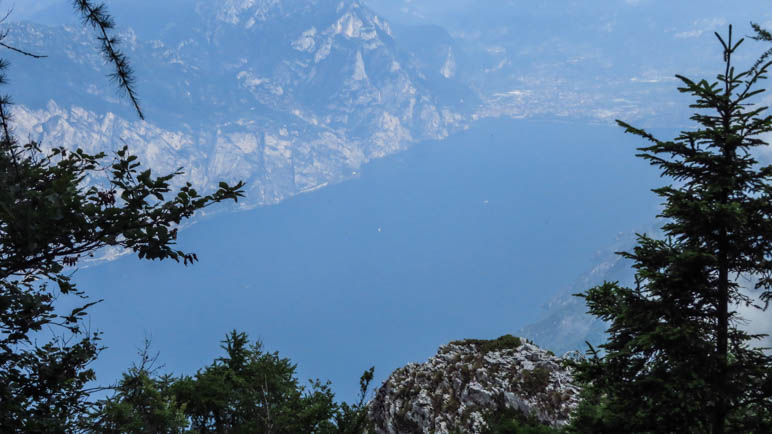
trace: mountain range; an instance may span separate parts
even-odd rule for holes
[[[561,118],[584,122],[607,122],[619,116],[652,124],[682,112],[674,103],[672,72],[689,65],[684,73],[701,73],[710,64],[713,41],[695,37],[724,26],[724,17],[687,23],[649,7],[644,14],[630,6],[607,10],[596,7],[587,12],[569,3],[558,11],[506,2],[477,9],[462,0],[445,7],[436,2],[408,3],[348,0],[255,0],[136,2],[117,0],[109,4],[120,24],[119,35],[138,75],[136,86],[149,121],[140,121],[105,79],[108,72],[90,30],[79,26],[65,1],[21,16],[24,20],[7,23],[8,44],[50,56],[41,61],[10,53],[12,93],[17,103],[17,131],[49,145],[80,146],[88,150],[109,149],[124,141],[155,170],[169,172],[182,165],[188,172],[184,179],[211,188],[216,180],[246,180],[249,188],[245,207],[276,203],[287,197],[355,176],[364,162],[392,154],[427,139],[439,139],[488,117]],[[637,12],[644,19],[624,34],[616,27],[634,21]],[[367,6],[388,11],[399,22],[394,25]],[[649,31],[646,44],[637,32]]]
[[[184,179],[206,188],[219,179],[248,181],[246,207],[275,203],[285,198],[354,176],[364,162],[400,151],[415,141],[443,138],[464,125],[463,104],[448,105],[448,93],[433,90],[435,77],[428,77],[409,53],[401,51],[394,41],[389,24],[358,1],[243,1],[199,2],[189,11],[180,6],[181,17],[190,18],[183,33],[180,24],[169,22],[157,39],[143,40],[131,28],[121,32],[124,47],[140,77],[137,84],[149,122],[138,120],[105,80],[106,68],[95,47],[92,33],[80,26],[46,26],[27,22],[9,24],[9,44],[49,55],[42,61],[14,57],[13,91],[17,101],[16,126],[18,134],[29,135],[44,145],[79,146],[90,151],[110,149],[123,141],[155,170],[168,172],[182,166],[188,171]],[[455,88],[461,96],[469,91],[438,74],[445,88]]]

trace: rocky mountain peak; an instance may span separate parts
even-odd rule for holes
[[[393,372],[378,390],[370,404],[370,417],[378,434],[452,432],[481,433],[487,429],[490,418],[503,412],[520,413],[524,418],[555,427],[567,424],[572,410],[578,405],[579,389],[574,383],[571,371],[564,364],[565,359],[574,355],[559,357],[520,338],[507,335],[494,340],[471,339],[452,342],[439,348],[438,353],[423,364],[411,363]]]
[[[25,74],[13,84],[19,119],[23,119],[16,132],[46,144],[109,150],[122,141],[130,143],[133,151],[156,171],[167,172],[169,161],[188,170],[181,182],[190,181],[207,191],[213,179],[243,179],[249,185],[244,207],[276,203],[288,197],[355,176],[362,164],[399,151],[418,141],[440,139],[463,127],[465,120],[456,107],[440,98],[417,64],[393,40],[388,23],[357,0],[235,0],[186,2],[182,0],[170,0],[152,16],[163,23],[163,29],[153,34],[159,39],[142,39],[143,32],[124,31],[124,46],[135,68],[147,122],[137,124],[128,105],[117,97],[103,76],[108,73],[88,31],[78,28],[19,23],[10,25],[8,43],[52,55],[44,63],[14,58],[14,67]],[[76,130],[89,140],[77,140],[70,132]],[[131,13],[122,22],[133,25]]]
[[[216,2],[199,2],[196,7],[201,16],[214,16],[218,21],[250,28],[263,22],[280,19],[306,12],[315,12],[321,16],[331,12],[341,14],[354,10],[360,10],[367,9],[357,0],[224,0]]]

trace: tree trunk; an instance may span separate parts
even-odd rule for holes
[[[728,312],[729,296],[728,267],[728,230],[724,223],[720,235],[718,249],[718,267],[719,265],[717,320],[717,351],[718,373],[715,390],[713,391],[716,395],[716,407],[713,424],[713,434],[723,434],[725,430],[725,422],[727,414],[727,406],[726,397],[728,369],[728,325],[729,316]],[[718,110],[722,118],[722,151],[724,159],[725,167],[731,167],[731,163],[734,159],[734,150],[731,146],[730,139],[731,121],[732,111],[728,105]],[[724,78],[724,93],[727,103],[731,97],[731,87],[730,83],[731,69],[732,39],[732,28],[730,24],[728,42],[725,48],[725,54],[726,68]],[[725,179],[722,186],[721,205],[727,205],[730,197],[731,184],[729,179]]]
[[[717,329],[717,356],[719,367],[716,388],[714,392],[717,396],[716,410],[714,414],[713,429],[713,434],[723,434],[725,430],[725,421],[727,413],[727,404],[725,394],[727,384],[728,364],[728,304],[729,300],[728,287],[728,271],[726,254],[722,252],[719,258],[719,280],[718,284],[719,298]]]

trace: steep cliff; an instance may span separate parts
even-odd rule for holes
[[[88,30],[78,26],[49,26],[25,22],[9,24],[7,43],[50,56],[45,59],[30,59],[12,54],[11,92],[16,102],[16,132],[48,146],[80,147],[91,151],[116,149],[124,143],[155,171],[167,172],[184,167],[187,175],[178,182],[190,181],[203,189],[214,187],[219,180],[247,180],[246,207],[279,202],[285,198],[354,176],[365,162],[400,151],[417,141],[443,138],[464,125],[462,110],[439,98],[433,87],[452,80],[442,75],[442,66],[421,64],[393,40],[390,25],[357,0],[243,0],[183,2],[170,10],[159,10],[146,0],[140,0],[135,8],[150,7],[149,17],[165,22],[155,33],[123,29],[120,38],[138,76],[137,87],[148,122],[138,120],[123,99],[117,97],[105,77],[108,72]],[[135,25],[131,15],[124,14],[123,26]]]

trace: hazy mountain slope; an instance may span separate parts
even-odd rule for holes
[[[539,320],[520,329],[517,333],[535,342],[560,354],[571,351],[587,349],[587,341],[596,347],[604,342],[607,325],[597,318],[588,314],[586,305],[583,299],[573,295],[587,290],[604,282],[619,282],[621,286],[635,287],[635,272],[632,261],[615,254],[620,251],[632,252],[637,242],[635,234],[631,232],[618,235],[614,243],[596,254],[596,265],[582,275],[566,290],[558,292],[544,307],[544,312]],[[772,334],[772,317],[765,311],[752,306],[740,305],[734,307],[743,319],[738,326],[755,334]],[[754,290],[755,280],[741,277],[735,278],[743,292],[756,301],[756,306],[764,306],[763,302],[758,301],[759,291]],[[654,225],[639,231],[655,238],[663,238],[663,233]],[[767,337],[755,342],[758,346],[772,347],[772,338]]]
[[[630,261],[615,254],[616,251],[632,249],[634,238],[633,234],[620,234],[614,244],[604,251],[597,254],[597,264],[581,276],[566,290],[560,291],[547,304],[541,319],[519,330],[518,334],[532,340],[536,343],[552,350],[559,354],[576,350],[584,350],[586,347],[585,340],[596,346],[603,342],[606,325],[603,321],[587,314],[587,309],[583,299],[573,296],[573,294],[582,292],[605,281],[618,281],[623,285],[632,285],[634,281],[634,270]]]
[[[105,79],[106,71],[92,34],[80,27],[66,2],[58,2],[46,9],[23,8],[21,18],[49,24],[11,23],[7,42],[51,56],[41,61],[11,54],[11,91],[19,106],[20,132],[48,145],[82,146],[92,149],[112,149],[125,141],[156,169],[167,171],[183,165],[194,183],[208,187],[214,179],[246,179],[249,189],[245,206],[265,204],[353,176],[365,161],[395,153],[420,140],[441,138],[484,117],[558,118],[584,122],[608,122],[617,117],[643,124],[679,125],[689,117],[675,90],[674,73],[707,74],[717,55],[710,33],[732,22],[762,21],[766,15],[722,7],[696,13],[693,20],[680,5],[675,14],[663,12],[656,2],[614,2],[556,7],[507,1],[479,4],[465,0],[413,2],[366,1],[400,22],[393,26],[358,0],[169,0],[164,2],[116,0],[109,4],[123,30],[124,45],[135,67],[148,123],[141,123]],[[78,142],[65,134],[77,126]],[[750,49],[745,55],[748,62],[758,53]]]
[[[735,36],[752,33],[748,22],[768,23],[772,15],[767,3],[759,0],[745,1],[742,8],[716,0],[706,0],[697,7],[692,3],[661,0],[609,0],[590,2],[559,0],[547,2],[527,2],[516,0],[366,0],[369,5],[396,23],[417,26],[442,26],[454,39],[458,50],[473,66],[474,73],[468,77],[469,84],[481,93],[484,103],[477,112],[477,116],[561,117],[575,119],[612,121],[616,118],[645,121],[649,125],[671,126],[684,124],[689,114],[687,106],[677,95],[675,73],[697,78],[716,76],[715,66],[720,62],[720,46],[712,35],[714,31],[726,32],[729,24],[735,24]],[[739,53],[738,61],[750,65],[765,48],[761,44],[747,41]]]
[[[45,60],[13,58],[12,90],[17,103],[17,132],[48,145],[80,146],[90,150],[113,149],[124,142],[155,169],[167,171],[183,166],[194,183],[206,186],[219,179],[245,179],[249,184],[245,206],[279,202],[283,198],[352,176],[364,162],[396,152],[418,140],[443,138],[464,123],[457,109],[439,101],[418,65],[395,45],[388,23],[355,0],[181,2],[183,25],[171,14],[161,39],[143,40],[131,29],[123,33],[124,46],[139,76],[137,87],[149,122],[140,122],[105,79],[106,71],[91,34],[81,28],[18,23],[9,26],[9,43],[51,56]]]

